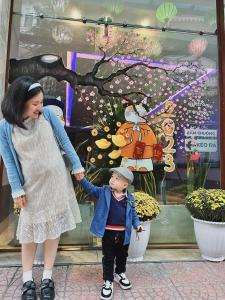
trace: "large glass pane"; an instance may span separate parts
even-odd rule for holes
[[[108,168],[120,165],[121,160],[136,169],[135,174],[134,188],[143,190],[155,196],[161,205],[162,212],[152,224],[151,243],[195,243],[191,219],[183,204],[187,193],[199,187],[219,187],[219,148],[218,139],[219,133],[217,79],[217,40],[213,34],[215,29],[215,1],[193,1],[188,4],[184,1],[175,1],[176,9],[163,7],[156,12],[162,1],[42,1],[35,5],[30,1],[22,1],[22,8],[17,7],[16,0],[14,11],[37,13],[44,12],[43,19],[22,15],[13,15],[13,29],[16,33],[16,39],[12,39],[11,57],[21,60],[48,54],[55,54],[61,57],[64,64],[72,73],[61,66],[50,71],[40,80],[47,96],[60,96],[65,104],[66,129],[85,166],[88,177],[97,185],[107,184],[109,176]],[[92,244],[93,240],[89,233],[89,227],[94,209],[94,202],[75,184],[75,189],[84,221],[79,225],[78,229],[63,235],[61,244]],[[81,22],[65,21],[63,17],[81,18],[81,16],[95,20],[111,14],[112,21],[140,24],[147,18],[145,25],[164,27],[177,28],[174,32],[139,28],[125,28],[112,25],[107,26]],[[131,133],[124,134],[132,146],[136,141],[142,142],[144,151],[149,147],[144,161],[128,158],[123,150],[120,138],[112,139],[120,128],[130,128]],[[173,19],[160,22],[159,15],[163,15],[163,11],[166,16],[174,14]],[[160,144],[164,150],[160,160],[155,153]],[[80,91],[74,91],[66,81],[73,81]],[[34,70],[27,65],[23,71],[33,74]],[[211,34],[198,35],[199,31],[206,31]],[[192,34],[180,32],[190,30],[197,32]],[[11,64],[11,76],[16,66]],[[137,117],[134,109],[140,110]],[[213,21],[209,21],[209,10]],[[34,69],[43,73],[43,69]],[[75,15],[75,8],[80,14]],[[65,75],[57,81],[61,74]]]

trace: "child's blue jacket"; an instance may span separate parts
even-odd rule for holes
[[[80,182],[88,194],[92,195],[94,197],[98,200],[93,219],[91,225],[90,229],[91,233],[99,237],[103,237],[107,220],[110,206],[111,196],[111,188],[108,186],[98,187],[89,182],[85,177]],[[124,245],[129,244],[131,236],[132,224],[135,229],[140,225],[140,221],[135,209],[135,200],[133,196],[127,191],[127,199],[128,201],[126,211],[126,225],[125,234]]]

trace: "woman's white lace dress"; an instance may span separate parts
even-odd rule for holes
[[[19,159],[24,177],[25,183],[23,187],[25,191],[28,203],[26,207],[22,209],[19,218],[17,230],[17,237],[21,243],[31,243],[29,242],[41,243],[47,239],[54,239],[60,237],[61,233],[75,228],[77,223],[81,223],[81,217],[70,174],[66,167],[51,127],[50,123],[42,115],[36,120],[28,119],[23,123],[27,128],[27,130],[15,126],[13,130],[12,140]]]

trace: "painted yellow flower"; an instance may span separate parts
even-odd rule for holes
[[[113,163],[113,160],[110,160],[109,163],[111,165],[113,165],[114,161]]]
[[[105,132],[109,132],[110,128],[107,126],[105,126],[104,129]]]
[[[121,122],[117,122],[116,125],[118,127],[120,127],[121,126]]]
[[[111,142],[106,140],[107,139],[101,139],[96,141],[95,140],[95,144],[96,144],[98,148],[103,149],[107,149],[109,146],[110,148]]]
[[[111,134],[107,134],[107,138],[110,139],[112,138],[112,135]]]
[[[92,147],[88,146],[87,149],[88,152],[91,152],[92,151]]]
[[[98,130],[97,129],[93,129],[91,132],[92,136],[97,136],[98,134]]]
[[[100,161],[103,157],[100,153],[97,157]]]
[[[94,157],[91,157],[90,160],[91,163],[94,163],[96,161]]]

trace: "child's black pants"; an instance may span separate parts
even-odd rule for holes
[[[103,235],[102,242],[102,248],[103,256],[102,260],[103,268],[103,280],[108,280],[112,282],[114,278],[113,273],[114,275],[114,260],[116,266],[115,270],[116,274],[125,273],[126,269],[126,264],[128,253],[129,244],[125,245],[123,245],[125,235],[125,231],[123,231],[105,230],[104,237]]]

